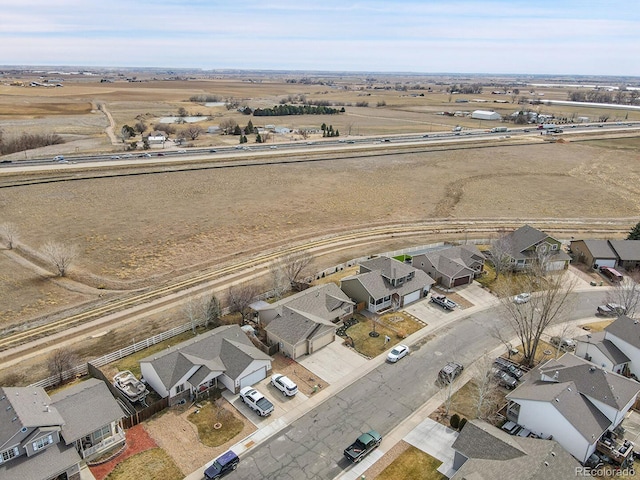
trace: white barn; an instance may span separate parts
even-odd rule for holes
[[[501,120],[501,115],[496,112],[492,111],[482,110],[476,110],[471,113],[471,118],[475,119],[484,120]]]

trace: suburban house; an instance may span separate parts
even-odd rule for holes
[[[555,441],[525,437],[513,436],[485,422],[477,420],[467,422],[452,445],[454,452],[453,468],[456,472],[450,479],[455,480],[473,479],[482,480],[510,480],[515,478],[525,480],[565,480],[576,476],[576,469],[582,465]]]
[[[124,413],[104,383],[96,379],[91,379],[61,391],[51,397],[41,387],[0,387],[0,478],[39,480],[79,480],[81,462],[96,457],[108,450],[125,443],[125,436],[121,424]]]
[[[565,354],[558,359],[553,359],[527,374],[525,381],[508,395],[507,419],[515,422],[541,438],[552,438],[581,462],[585,462],[596,449],[612,458],[616,463],[623,464],[628,458],[632,449],[620,447],[615,442],[617,428],[635,402],[640,391],[640,384],[633,380],[603,369],[572,354]]]
[[[571,258],[567,253],[563,251],[561,242],[543,232],[528,225],[526,225],[505,236],[501,239],[503,245],[505,245],[505,255],[510,258],[511,265],[514,270],[524,270],[531,267],[541,258],[545,259],[547,271],[555,271],[567,268]]]
[[[580,336],[574,339],[576,342],[576,348],[574,354],[595,364],[601,366],[601,368],[623,375],[625,375],[630,372],[629,366],[630,358],[609,339],[605,330],[600,332],[595,332]],[[610,338],[613,335],[609,334]]]
[[[340,287],[349,297],[359,304],[364,304],[364,308],[372,312],[377,312],[392,308],[401,308],[422,298],[426,295],[435,281],[421,270],[417,269],[412,266],[389,257],[377,257],[359,263],[359,273],[342,279]]]
[[[243,387],[252,385],[265,378],[271,369],[271,358],[254,346],[239,325],[222,325],[209,332],[171,347],[141,360],[140,365],[143,379],[149,385],[163,398],[169,397],[169,404],[173,405],[184,399],[192,398],[196,394],[212,387],[225,387],[235,394]]]
[[[577,343],[575,354],[583,358],[590,359],[594,363],[602,366],[602,368],[626,375],[630,375],[635,378],[640,378],[640,321],[627,316],[623,314],[606,327],[603,332],[596,332],[576,338]]]
[[[486,257],[481,253],[475,245],[462,245],[417,255],[412,258],[412,266],[423,271],[439,284],[447,288],[463,285],[471,284],[476,277],[481,274]]]
[[[257,308],[259,324],[265,328],[269,345],[278,344],[280,352],[294,359],[306,354],[310,354],[334,341],[338,323],[352,316],[354,308],[354,302],[334,283],[315,286],[271,304],[264,304]]]
[[[632,270],[640,267],[640,240],[575,240],[570,243],[571,252],[576,256],[577,260],[596,268],[604,266],[615,268],[621,267],[626,270]]]
[[[607,240],[574,240],[570,242],[570,249],[576,260],[594,268],[605,266],[613,268],[617,266],[618,257]]]

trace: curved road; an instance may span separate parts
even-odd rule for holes
[[[500,323],[495,307],[460,319],[439,329],[430,332],[411,346],[411,354],[396,364],[381,363],[373,370],[249,451],[243,458],[233,478],[286,480],[313,479],[333,479],[352,466],[342,457],[342,450],[364,431],[375,429],[385,436],[439,391],[435,379],[440,368],[448,361],[455,360],[468,365],[501,344],[489,334],[488,326]],[[592,316],[603,295],[602,290],[574,293],[576,307],[570,319],[577,319]]]

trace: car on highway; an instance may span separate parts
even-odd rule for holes
[[[59,162],[66,159],[64,157],[63,155],[58,155],[56,156],[51,160]]]
[[[113,155],[109,158],[114,159],[119,159],[122,158],[118,155]]]
[[[409,352],[409,347],[403,344],[399,344],[394,347],[387,355],[387,361],[391,363],[395,363],[400,359],[406,356]]]
[[[131,154],[126,154],[121,157],[123,158],[131,158],[134,156]]]
[[[517,304],[523,304],[529,302],[531,298],[531,294],[529,293],[521,293],[513,297],[513,302]]]
[[[204,475],[206,480],[217,480],[228,473],[236,469],[240,461],[239,457],[234,452],[230,450],[219,457],[205,470]]]
[[[464,369],[463,365],[457,362],[448,362],[439,372],[438,377],[441,383],[446,384],[450,384],[461,374]]]
[[[296,384],[286,376],[282,374],[274,374],[271,378],[271,384],[279,390],[286,396],[295,396],[298,391],[298,388]]]
[[[148,153],[144,153],[137,156],[140,158],[150,158],[151,156],[152,155]]]
[[[272,149],[278,149],[278,146],[274,145],[273,145],[268,148]]]
[[[158,153],[157,156],[165,156],[165,154],[163,153]]]
[[[178,150],[177,153],[180,154],[186,154],[187,152],[186,150],[182,149],[180,150]]]
[[[215,153],[218,151],[215,149],[210,149],[209,152],[211,153]]]

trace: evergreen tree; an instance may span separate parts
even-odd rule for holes
[[[640,240],[640,222],[638,222],[632,229],[629,233],[627,237],[627,240]]]
[[[262,143],[262,139],[260,134],[258,133],[256,137],[256,143]]]
[[[236,125],[233,132],[234,135],[242,135],[242,131],[239,125]]]

